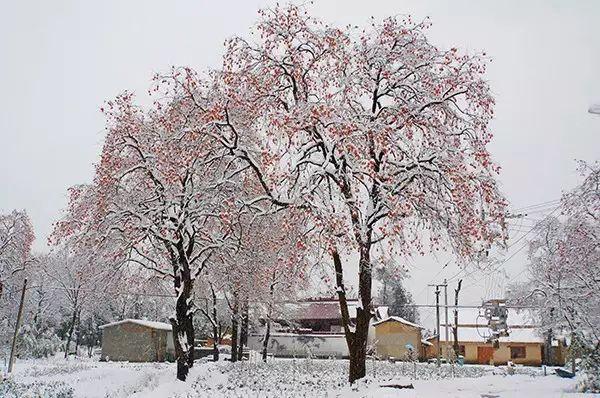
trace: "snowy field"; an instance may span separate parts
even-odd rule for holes
[[[35,397],[54,398],[84,397],[95,398],[119,398],[123,397],[154,398],[180,397],[185,398],[208,397],[431,397],[458,397],[496,398],[505,397],[567,397],[590,396],[575,392],[578,380],[562,379],[552,374],[544,376],[540,368],[519,367],[514,375],[507,375],[503,367],[468,366],[451,368],[448,364],[438,371],[434,365],[419,364],[415,372],[413,365],[405,363],[369,362],[367,377],[355,386],[350,386],[345,381],[348,362],[343,360],[277,359],[267,364],[246,362],[233,364],[226,362],[199,362],[194,366],[186,383],[174,380],[175,364],[102,363],[94,359],[46,360],[19,361],[12,376],[0,383],[0,398],[15,398]],[[413,384],[414,389],[400,389],[385,385],[406,385]]]

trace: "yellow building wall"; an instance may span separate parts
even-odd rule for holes
[[[421,333],[420,329],[408,326],[396,321],[387,321],[375,326],[375,335],[377,354],[383,358],[392,358],[403,359],[407,358],[408,350],[405,346],[410,343],[413,346],[418,357],[422,357],[421,338]]]
[[[537,366],[541,365],[542,361],[542,351],[543,347],[541,343],[500,343],[500,348],[494,349],[493,358],[494,365],[504,365],[509,361],[518,364]],[[476,342],[459,342],[459,344],[465,346],[465,363],[475,364],[479,363],[478,358],[478,347],[491,347],[491,344]],[[525,358],[510,358],[510,346],[525,346]],[[435,358],[437,354],[437,341],[433,339],[429,341],[434,344],[426,349],[427,358]]]

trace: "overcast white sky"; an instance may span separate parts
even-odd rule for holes
[[[18,1],[3,1],[0,20],[0,211],[26,208],[32,218],[37,236],[35,249],[45,251],[45,240],[66,202],[65,189],[74,184],[90,181],[102,145],[103,121],[99,109],[103,101],[126,89],[144,94],[153,73],[175,65],[188,65],[200,70],[219,66],[224,38],[246,33],[257,16],[257,10],[271,2],[254,0],[246,1]],[[589,105],[600,100],[600,1],[464,1],[458,0],[330,1],[320,0],[311,6],[313,13],[333,23],[359,25],[368,22],[369,16],[382,17],[398,14],[411,14],[417,18],[430,16],[434,24],[429,36],[441,47],[454,46],[470,50],[484,50],[493,57],[488,76],[497,99],[496,118],[492,126],[496,136],[490,148],[495,159],[502,167],[502,189],[515,208],[557,199],[563,191],[577,184],[574,159],[600,160],[600,116],[587,114]],[[430,257],[412,260],[410,287],[419,302],[432,301],[423,286],[437,274],[442,264]],[[503,283],[497,278],[490,277],[465,291],[465,301],[476,302],[494,285]],[[518,252],[504,267],[511,276],[522,270],[524,256]],[[451,263],[436,279],[453,275],[459,268]]]

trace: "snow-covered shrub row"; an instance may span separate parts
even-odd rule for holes
[[[58,336],[51,330],[46,330],[40,333],[34,330],[31,325],[24,325],[22,329],[18,349],[19,357],[24,358],[47,358],[56,354],[59,350],[61,348],[62,342]]]
[[[44,382],[22,383],[18,383],[10,378],[0,381],[0,397],[7,398],[73,398],[73,389],[62,382]]]
[[[194,390],[206,392],[211,391],[217,395],[236,396],[254,396],[258,393],[263,396],[314,396],[329,390],[336,390],[348,386],[347,378],[348,360],[317,360],[305,359],[291,360],[277,360],[267,363],[252,363],[244,362],[230,363],[224,362],[212,365],[207,377],[201,377],[195,381]],[[367,377],[358,381],[357,389],[365,385],[386,383],[398,378],[415,379],[439,379],[453,377],[466,377],[470,378],[479,377],[490,373],[491,369],[479,366],[456,366],[444,365],[439,368],[431,364],[417,363],[415,372],[415,364],[406,362],[391,363],[380,361],[368,361],[367,366]]]

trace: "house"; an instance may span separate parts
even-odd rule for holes
[[[509,362],[526,365],[539,366],[543,363],[545,347],[545,340],[539,332],[539,329],[528,320],[525,315],[514,310],[509,310],[507,319],[508,327],[508,336],[499,337],[498,343],[495,347],[488,339],[490,332],[485,320],[477,309],[461,309],[459,313],[459,321],[457,333],[459,352],[464,358],[465,363],[503,365]],[[437,358],[438,343],[442,345],[442,357],[447,349],[452,349],[453,343],[452,325],[450,325],[449,341],[445,341],[445,333],[442,331],[439,343],[437,335],[427,339],[432,344],[425,349],[427,358]],[[445,325],[441,325],[441,330],[444,331]]]
[[[465,363],[481,364],[504,365],[510,361],[516,364],[539,366],[542,364],[542,354],[545,340],[537,335],[536,329],[532,328],[511,329],[508,336],[500,337],[498,346],[494,347],[492,343],[488,343],[485,338],[481,336],[480,327],[464,327],[459,324],[458,335],[459,352],[464,358]],[[437,354],[437,346],[438,346],[437,335],[428,340],[433,344],[427,348],[428,358],[435,358]],[[447,344],[443,335],[440,341],[443,347],[451,347],[453,343],[452,337]]]
[[[423,347],[421,331],[423,327],[400,317],[392,316],[379,321],[372,323],[375,330],[375,343],[377,355],[381,358],[388,359],[394,358],[403,360],[409,359],[409,355],[414,355],[416,360],[425,358],[425,351]]]
[[[288,315],[283,319],[275,319],[274,324],[280,326],[274,326],[271,332],[267,350],[275,356],[286,357],[327,357],[348,358],[349,352],[343,329],[340,309],[338,300],[334,298],[318,298],[287,304],[282,312]],[[251,350],[262,351],[263,345],[264,329],[257,329],[248,335],[248,346]],[[359,304],[359,300],[348,300],[351,329],[356,320],[356,309]],[[369,333],[369,345],[374,342],[375,329],[371,326]]]
[[[288,357],[345,358],[349,358],[349,352],[344,333],[297,333],[275,332],[270,335],[267,351],[277,357]],[[263,347],[263,334],[257,333],[248,335],[248,346],[251,350],[262,351]]]
[[[300,329],[309,330],[313,332],[326,333],[343,333],[343,329],[339,301],[334,298],[316,298],[306,300],[296,303],[287,304],[287,308],[284,312],[288,314],[287,319],[279,319],[275,321],[281,324],[294,327]],[[358,300],[348,299],[348,307],[351,325],[356,319],[356,308],[358,304]]]
[[[103,325],[99,327],[102,331],[102,347],[101,360],[108,361],[151,362],[162,362],[166,360],[172,360],[174,357],[174,346],[172,334],[172,325],[165,323],[134,319],[125,319],[120,321]]]

